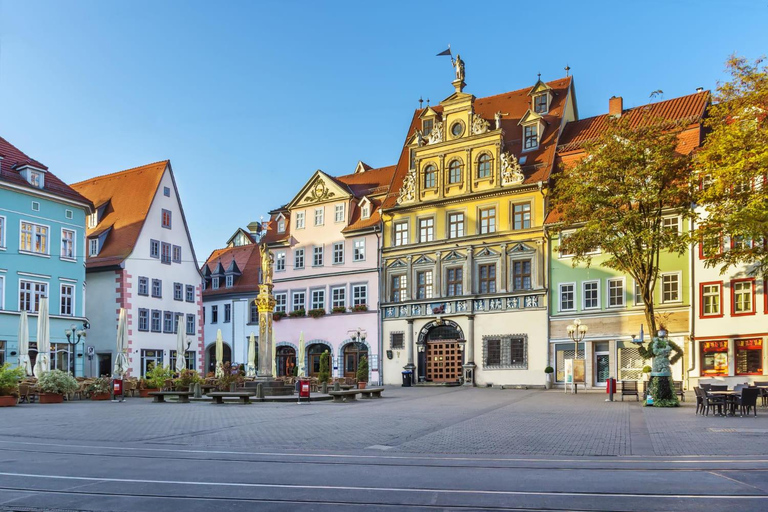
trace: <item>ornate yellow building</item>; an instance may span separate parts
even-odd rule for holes
[[[436,106],[417,110],[413,116],[389,194],[383,205],[382,300],[382,340],[385,353],[383,380],[390,385],[401,382],[403,369],[413,371],[413,380],[484,385],[543,385],[548,343],[546,239],[543,230],[549,181],[558,140],[565,123],[578,117],[571,78],[566,78],[495,96],[479,98],[464,92],[463,67],[453,84],[456,91]]]

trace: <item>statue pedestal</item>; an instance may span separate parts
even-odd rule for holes
[[[262,385],[262,389],[265,396],[291,396],[294,392],[294,387],[286,384],[281,381],[275,380],[271,377],[258,377],[252,381],[246,381],[243,386],[243,388],[249,391],[254,391],[258,385]]]

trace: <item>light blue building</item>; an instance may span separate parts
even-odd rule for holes
[[[84,375],[87,338],[83,336],[78,337],[77,331],[87,332],[84,328],[89,326],[85,317],[85,238],[86,218],[92,210],[92,204],[50,172],[46,166],[32,159],[0,137],[0,363],[18,364],[18,328],[21,310],[26,310],[29,315],[30,356],[34,364],[37,354],[37,326],[40,298],[48,296],[50,313],[51,367],[74,372],[76,376]],[[76,333],[68,339],[65,330],[72,330],[73,325]]]

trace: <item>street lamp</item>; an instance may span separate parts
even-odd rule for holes
[[[82,329],[78,330],[76,324],[71,324],[70,328],[65,328],[64,332],[67,339],[67,344],[71,347],[70,352],[70,371],[73,376],[75,376],[75,348],[82,340],[84,344],[84,339],[86,336],[86,332]]]
[[[578,347],[585,337],[588,330],[588,326],[583,325],[579,319],[575,319],[573,323],[567,326],[567,330],[569,338],[575,343],[575,358],[578,358]]]

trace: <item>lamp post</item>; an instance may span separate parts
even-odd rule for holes
[[[75,348],[82,340],[84,344],[84,338],[86,337],[86,333],[84,329],[78,330],[76,324],[71,324],[70,328],[64,330],[68,345],[70,346],[70,371],[74,377],[75,375]]]
[[[575,362],[578,358],[579,343],[582,342],[585,337],[588,330],[587,326],[581,323],[580,319],[575,319],[573,323],[567,326],[567,332],[569,337],[575,344],[574,371],[572,377],[573,382],[574,394],[577,394],[577,386],[575,378]],[[586,355],[586,348],[585,346],[584,354]]]

